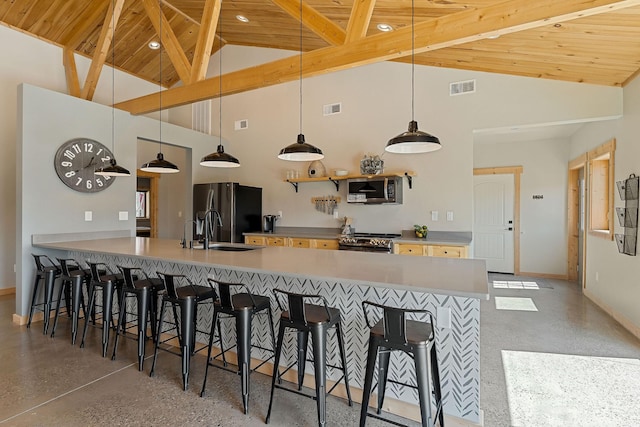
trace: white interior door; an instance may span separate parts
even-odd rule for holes
[[[514,180],[512,174],[502,175],[474,175],[474,230],[473,235],[474,245],[474,258],[485,259],[488,271],[514,274]]]

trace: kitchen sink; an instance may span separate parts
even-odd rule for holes
[[[210,243],[209,246],[209,250],[230,251],[248,251],[252,250],[261,249],[262,246],[249,245],[238,243]],[[193,249],[204,249],[203,245],[194,245]]]

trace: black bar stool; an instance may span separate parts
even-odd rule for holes
[[[87,313],[82,291],[82,284],[85,283],[87,287],[91,277],[89,272],[84,270],[76,260],[70,259],[57,258],[62,271],[61,280],[61,285],[59,291],[54,323],[52,328],[51,337],[54,337],[59,317],[61,301],[63,292],[70,292],[72,301],[71,316],[71,342],[75,345],[78,331],[79,315],[81,305],[85,318]]]
[[[187,390],[191,356],[196,352],[195,345],[195,337],[197,329],[197,311],[198,305],[205,303],[211,304],[216,298],[216,292],[212,285],[206,286],[194,285],[189,278],[183,275],[176,275],[157,272],[158,275],[164,282],[166,292],[163,296],[158,325],[156,332],[154,355],[150,375],[153,376],[160,345],[173,337],[160,341],[164,319],[164,314],[167,304],[171,306],[173,313],[175,326],[180,348],[180,353],[175,353],[168,349],[166,351],[181,356],[182,362],[183,389]],[[179,308],[181,313],[180,319],[178,319],[177,308]],[[210,333],[207,331],[199,331],[197,332]],[[203,346],[197,352],[207,347]],[[178,286],[182,282],[183,286]]]
[[[101,288],[102,292],[102,357],[106,357],[109,339],[111,325],[113,324],[113,300],[114,292],[121,292],[124,280],[121,274],[117,274],[111,271],[109,267],[104,263],[100,263],[88,262],[91,274],[91,279],[89,283],[89,294],[88,309],[85,321],[80,347],[84,348],[90,317],[95,318],[95,312],[96,288]]]
[[[389,382],[418,389],[422,427],[434,427],[437,418],[441,427],[444,427],[444,416],[442,410],[442,396],[438,366],[433,315],[428,310],[395,308],[367,301],[363,301],[362,305],[366,322],[370,330],[368,357],[363,393],[360,421],[360,427],[364,427],[367,416],[394,423],[380,416],[385,394],[386,383]],[[412,357],[415,363],[417,387],[397,381],[388,380],[388,370],[391,351],[401,351]],[[377,414],[373,414],[368,411],[368,407],[376,361],[379,356],[378,379],[378,401]],[[367,306],[375,307],[382,310],[383,317],[373,326],[370,322]],[[430,322],[425,322],[407,319],[406,314],[427,314]],[[435,400],[435,413],[432,409],[432,393]]]
[[[344,379],[349,406],[353,406],[349,386],[344,345],[341,324],[341,315],[340,310],[329,306],[325,298],[319,295],[310,295],[300,294],[274,289],[275,297],[281,312],[279,331],[272,380],[270,403],[266,419],[267,424],[270,420],[275,387],[316,399],[317,405],[319,426],[326,426],[326,396]],[[280,374],[279,363],[283,345],[284,334],[287,328],[297,330],[297,337],[298,359]],[[300,391],[303,383],[309,333],[311,333],[315,376],[315,396],[311,396]],[[326,343],[328,330],[335,326],[342,367],[327,365],[326,354]],[[281,376],[297,364],[298,368],[298,391],[281,385]],[[326,367],[341,369],[344,373],[330,390],[326,391]],[[285,311],[278,297],[278,293],[286,295],[288,303],[288,311]],[[309,301],[322,301],[321,305],[305,303]]]
[[[112,356],[112,360],[116,360],[116,355],[121,329],[124,335],[126,332],[126,296],[136,297],[137,316],[138,369],[142,372],[144,362],[147,325],[150,319],[152,337],[155,341],[156,334],[155,331],[157,324],[157,307],[158,293],[164,289],[164,285],[162,279],[158,278],[150,278],[141,268],[117,266],[124,279],[124,285],[119,300],[119,317]]]
[[[222,337],[220,329],[219,314],[223,313],[227,317],[234,317],[236,321],[236,328],[238,364],[238,370],[234,371],[241,375],[241,387],[244,413],[248,414],[249,388],[249,375],[271,359],[273,355],[262,362],[252,370],[250,369],[251,355],[251,347],[256,347],[274,354],[276,349],[270,298],[252,294],[246,285],[239,283],[229,283],[208,279],[210,285],[217,284],[220,298],[214,305],[214,316],[211,325],[210,339],[208,348],[207,365],[201,395],[204,397],[209,366],[225,369],[226,365],[225,352],[229,350],[222,347]],[[251,344],[251,329],[253,316],[258,314],[266,314],[268,318],[271,341],[271,349]],[[213,358],[223,356],[224,366],[215,365],[211,363],[211,354],[214,341],[214,335],[216,324],[219,332],[221,352]],[[232,294],[230,288],[243,288],[246,292]]]
[[[27,328],[30,328],[35,310],[43,311],[44,319],[43,334],[46,334],[49,326],[51,309],[54,291],[55,280],[60,277],[61,271],[59,267],[46,255],[40,255],[32,254],[35,261],[36,267],[35,277],[32,292],[32,298]],[[43,303],[36,303],[41,280],[44,284]]]

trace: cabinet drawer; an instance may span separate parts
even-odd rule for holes
[[[466,247],[462,246],[437,246],[433,245],[435,246],[431,246],[429,255],[436,257],[461,258],[466,258]]]
[[[397,244],[395,247],[395,254],[422,256],[424,252],[425,245],[417,244]]]
[[[339,244],[338,240],[322,239],[317,239],[316,238],[314,247],[320,249],[331,249],[336,250],[339,248]]]
[[[258,236],[245,236],[245,244],[254,245],[264,246],[266,242],[264,237]]]
[[[297,238],[290,238],[289,241],[291,247],[304,248],[310,248],[311,246],[311,239]]]
[[[286,238],[282,237],[269,237],[265,240],[267,240],[267,246],[286,246]]]

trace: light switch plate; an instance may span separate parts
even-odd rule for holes
[[[431,211],[431,220],[434,221],[438,221],[438,211]]]
[[[85,211],[84,215],[85,219],[85,221],[92,221],[92,211]]]
[[[128,219],[128,211],[120,211],[119,214],[119,220],[122,221],[127,221]]]

